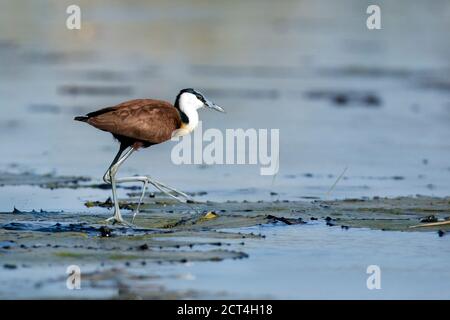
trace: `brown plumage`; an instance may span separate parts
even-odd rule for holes
[[[137,99],[124,102],[115,106],[101,109],[87,114],[86,116],[76,117],[75,120],[86,122],[98,129],[112,133],[114,137],[118,139],[124,148],[133,145],[145,147],[161,143],[168,140],[172,137],[172,133],[182,125],[180,111],[168,102],[159,100],[149,99]]]
[[[77,116],[74,120],[85,122],[101,130],[111,133],[120,143],[120,148],[102,179],[107,183],[111,184],[114,207],[114,216],[106,220],[121,223],[126,223],[121,216],[116,188],[117,183],[141,182],[143,186],[139,202],[133,215],[133,221],[140,208],[148,184],[152,185],[159,190],[169,196],[183,202],[191,200],[189,196],[148,176],[116,177],[119,168],[124,162],[135,150],[164,142],[171,139],[174,133],[178,136],[189,134],[198,125],[198,115],[197,110],[204,107],[208,107],[217,111],[224,112],[222,108],[208,100],[199,92],[191,88],[181,89],[177,96],[174,105],[164,101],[151,99],[140,99],[132,100],[110,107],[105,108],[89,113],[84,116]]]

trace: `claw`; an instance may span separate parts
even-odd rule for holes
[[[105,222],[112,222],[113,225],[118,224],[119,224],[130,227],[134,227],[134,225],[126,221],[122,218],[120,214],[118,215],[115,214],[115,215],[106,219],[105,218]],[[134,221],[134,218],[133,219]]]

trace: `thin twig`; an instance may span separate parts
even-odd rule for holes
[[[272,190],[275,182],[275,179],[278,174],[279,168],[279,155],[278,153],[276,160],[276,162],[277,172],[273,175],[271,184],[271,188]]]
[[[439,222],[429,223],[419,225],[415,225],[408,227],[411,228],[428,227],[438,226],[450,224],[450,220],[446,221]]]
[[[348,166],[346,166],[343,171],[336,180],[327,192],[326,194],[327,198],[329,195],[333,190],[337,184],[341,179],[344,175],[348,168]]]

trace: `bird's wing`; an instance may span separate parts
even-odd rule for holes
[[[163,101],[156,100],[150,99],[133,99],[135,100],[130,100],[119,104],[114,106],[103,108],[93,112],[86,114],[87,117],[90,118],[96,117],[122,108],[137,107],[142,107],[142,106],[155,104],[155,102],[160,102],[160,104],[166,104],[171,107],[171,104],[167,102]]]
[[[149,142],[156,144],[170,139],[173,131],[179,128],[181,124],[180,116],[177,109],[167,102],[158,100],[143,99],[129,101],[113,107],[102,109],[87,115],[89,116],[88,123],[97,128],[114,134]]]

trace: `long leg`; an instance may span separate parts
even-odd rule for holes
[[[133,147],[129,147],[129,150],[121,157],[122,153],[127,149],[121,145],[120,149],[103,178],[104,182],[112,184],[112,193],[115,213],[113,217],[107,219],[107,221],[113,220],[121,223],[125,223],[120,213],[119,203],[118,201],[116,184],[124,182],[142,182],[143,184],[142,191],[138,205],[133,215],[133,223],[135,218],[135,217],[139,211],[147,187],[149,183],[165,194],[179,201],[184,203],[191,199],[188,195],[174,188],[160,182],[147,176],[137,176],[131,177],[115,178],[117,172],[119,168],[125,161],[135,150]],[[171,192],[180,195],[186,199],[182,199],[172,194]]]
[[[108,169],[105,173],[103,177],[104,182],[110,184],[111,182],[111,176],[114,175],[115,177],[115,173],[117,173],[118,168],[131,154],[134,150],[132,147],[125,147],[125,148],[121,145],[119,151]],[[128,149],[130,149],[122,156],[121,156],[123,152]]]
[[[159,187],[163,188],[173,192],[180,195],[186,199],[187,200],[192,200],[190,196],[189,196],[185,193],[178,190],[174,188],[160,182],[154,179],[152,179],[155,184],[159,185]],[[163,192],[167,194],[167,192],[164,192],[163,190]],[[157,188],[159,189],[161,188]]]
[[[127,182],[142,182],[143,186],[142,191],[138,205],[138,209],[139,209],[145,193],[148,182],[154,186],[159,190],[165,194],[181,202],[185,202],[188,200],[192,200],[192,198],[185,193],[178,190],[174,188],[160,182],[148,176],[134,176],[132,177],[126,177],[114,179],[116,183]],[[131,147],[129,151],[127,151],[123,157],[118,160],[116,164],[112,165],[105,175],[104,179],[107,183],[111,183],[110,179],[108,179],[108,172],[113,172],[115,177],[118,167],[128,158],[135,149]],[[173,195],[171,192],[179,195],[184,198],[184,200],[178,197]]]
[[[119,183],[134,182],[142,182],[143,184],[142,192],[139,201],[138,205],[133,215],[132,224],[136,216],[139,212],[140,206],[142,202],[148,184],[152,184],[156,188],[165,194],[179,201],[184,203],[188,200],[192,200],[189,196],[184,193],[166,185],[159,182],[147,176],[135,176],[131,177],[124,177],[115,179],[115,182]],[[170,191],[181,195],[187,199],[185,200],[173,195]]]
[[[103,178],[104,182],[106,183],[110,183],[110,180],[108,179],[110,176],[110,170],[121,158],[123,152],[128,148],[126,145],[122,144],[121,143],[119,149],[117,153],[105,174]]]
[[[105,174],[103,178],[106,183],[111,183],[112,189],[112,194],[114,206],[114,216],[106,220],[109,221],[113,220],[113,221],[121,223],[125,223],[121,215],[119,205],[117,194],[116,181],[115,177],[120,166],[133,152],[135,149],[131,148],[120,158],[121,154],[125,149],[121,146],[119,151],[111,165]]]

